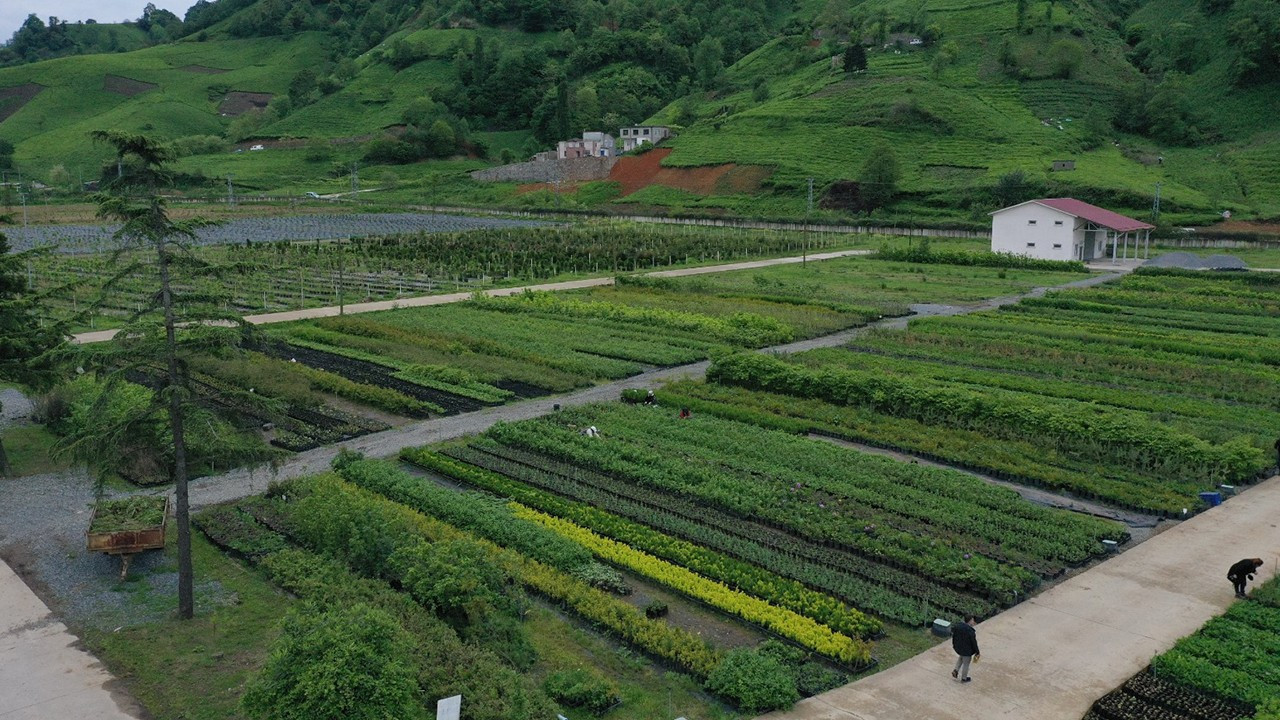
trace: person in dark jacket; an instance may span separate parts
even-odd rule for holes
[[[1247,597],[1245,591],[1248,580],[1254,579],[1254,575],[1264,564],[1263,559],[1256,558],[1241,560],[1230,567],[1227,577],[1233,584],[1237,598]]]
[[[959,657],[952,672],[952,677],[957,679],[961,682],[970,682],[969,672],[970,662],[980,657],[975,628],[977,621],[975,616],[968,615],[964,622],[953,627],[952,632],[952,647]]]

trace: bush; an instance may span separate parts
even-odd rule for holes
[[[789,708],[799,699],[795,678],[789,669],[772,657],[743,649],[737,649],[728,653],[710,674],[706,684],[707,688],[729,701],[742,710],[748,712],[760,712]]]
[[[620,595],[629,595],[631,590],[620,573],[611,567],[598,562],[592,561],[573,569],[570,574],[596,588]]]
[[[172,151],[179,157],[185,157],[199,155],[205,155],[222,153],[228,151],[228,143],[223,137],[211,135],[193,135],[176,139],[171,142]]]
[[[402,627],[386,612],[361,603],[350,607],[322,611],[310,604],[287,614],[281,635],[261,672],[249,684],[241,703],[250,717],[274,720],[381,720],[385,718],[422,718],[424,714],[417,700],[417,685],[410,641]]]
[[[844,673],[829,668],[817,662],[806,662],[795,670],[796,685],[799,693],[806,698],[841,686],[848,682],[848,676]]]
[[[645,605],[644,610],[646,617],[653,619],[661,618],[668,614],[669,608],[665,602],[654,600]]]
[[[600,715],[621,701],[617,689],[607,680],[595,676],[582,669],[575,669],[555,672],[548,676],[544,684],[544,689],[550,697],[571,707],[580,707],[596,715]]]

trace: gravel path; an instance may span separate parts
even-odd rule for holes
[[[32,403],[21,391],[11,388],[0,389],[0,430],[12,424],[18,424],[26,421],[30,416],[32,409]]]

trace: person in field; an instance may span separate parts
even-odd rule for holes
[[[1242,598],[1246,597],[1246,587],[1248,580],[1253,580],[1254,576],[1264,564],[1263,560],[1259,558],[1241,560],[1230,567],[1227,577],[1233,584],[1235,591],[1236,597]]]
[[[954,651],[958,654],[958,659],[952,673],[952,677],[962,682],[970,682],[969,670],[971,661],[976,660],[980,657],[975,628],[977,623],[976,616],[967,615],[964,622],[952,627],[952,643]]]

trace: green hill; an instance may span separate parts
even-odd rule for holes
[[[14,143],[13,165],[30,177],[49,178],[56,168],[94,178],[109,157],[87,141],[88,131],[108,126],[182,140],[186,157],[177,164],[190,191],[214,192],[216,178],[233,173],[238,185],[267,192],[336,191],[350,186],[350,168],[359,162],[363,187],[380,187],[386,200],[629,208],[658,205],[703,212],[800,217],[805,211],[808,178],[813,177],[820,214],[872,213],[884,220],[979,223],[1000,204],[1040,194],[1069,194],[1135,213],[1147,213],[1158,182],[1167,223],[1211,222],[1225,208],[1242,217],[1275,218],[1280,210],[1280,10],[1269,0],[915,0],[707,2],[688,6],[668,0],[551,3],[541,0],[410,4],[401,0],[348,0],[315,7],[305,0],[223,0],[198,4],[172,32],[182,40],[130,52],[74,56],[0,69],[0,138]],[[762,166],[762,182],[715,187],[648,187],[626,197],[600,183],[522,196],[513,185],[479,185],[464,171],[529,154],[579,131],[648,121],[681,127],[663,166],[685,168],[726,164]],[[893,154],[900,174],[887,205],[874,200],[862,171],[870,156]],[[865,47],[866,70],[846,71],[846,50]],[[1050,172],[1059,159],[1074,162],[1074,170]],[[237,152],[251,144],[266,144],[266,152]]]

